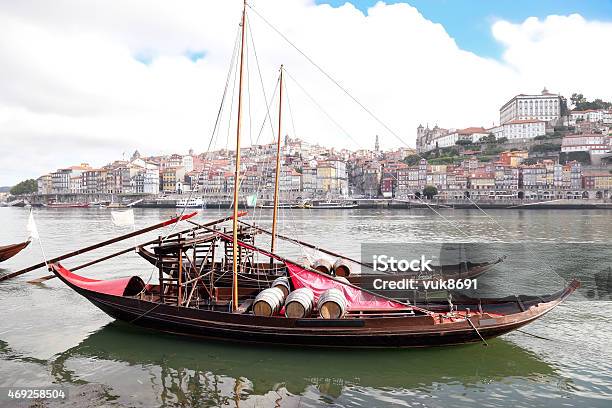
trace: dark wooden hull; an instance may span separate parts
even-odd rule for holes
[[[30,241],[20,243],[6,246],[0,246],[0,262],[7,260],[11,258],[17,254],[29,245]]]
[[[183,307],[154,302],[133,297],[112,295],[96,292],[76,286],[55,270],[55,274],[69,286],[113,318],[143,327],[171,333],[225,341],[295,346],[357,348],[398,348],[454,345],[482,341],[467,319],[439,323],[430,315],[387,317],[346,318],[334,320],[327,320],[314,318],[296,319],[281,317],[263,317],[251,315]],[[518,312],[496,317],[486,316],[475,316],[470,319],[484,338],[491,338],[507,333],[533,321],[550,311],[574,291],[578,284],[574,284],[565,289],[544,299],[523,301],[519,309],[515,301],[503,301],[501,305],[481,305],[485,313],[490,306],[505,307]]]

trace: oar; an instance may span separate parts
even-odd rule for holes
[[[130,252],[135,250],[139,247],[157,243],[160,241],[155,239],[133,247],[125,249],[103,257],[91,261],[73,268],[70,268],[71,271],[76,271],[84,268],[104,261]],[[229,216],[217,220],[211,221],[201,225],[207,227],[231,220],[234,216]],[[28,281],[28,283],[37,284],[56,277],[52,274]],[[198,227],[192,228],[171,234],[167,238],[197,230],[203,228],[199,225]],[[247,212],[240,212],[238,217],[245,215]]]
[[[198,212],[192,212],[194,213],[187,214],[180,217],[176,217],[166,221],[138,230],[132,232],[109,240],[74,251],[35,265],[29,267],[0,277],[0,281],[10,279],[34,270],[43,267],[48,263],[58,262],[62,260],[82,254],[108,245],[124,240],[164,227],[171,225],[182,220],[186,220],[195,216]]]

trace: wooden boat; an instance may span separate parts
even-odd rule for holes
[[[0,262],[5,261],[11,258],[17,254],[29,245],[31,241],[29,240],[24,242],[16,244],[4,246],[0,246]]]
[[[543,296],[524,296],[496,299],[466,299],[452,306],[439,302],[427,309],[399,302],[354,286],[239,240],[240,250],[272,258],[278,266],[284,266],[289,271],[291,290],[307,286],[319,297],[331,288],[341,291],[347,299],[346,315],[336,318],[320,317],[320,310],[302,318],[288,318],[279,313],[269,316],[258,316],[253,313],[253,301],[262,287],[247,287],[244,276],[238,276],[240,288],[237,308],[231,307],[231,287],[207,286],[205,282],[210,275],[224,271],[198,269],[193,266],[182,269],[178,278],[166,278],[160,268],[160,285],[147,285],[137,276],[106,281],[82,277],[56,263],[51,266],[53,273],[65,283],[113,318],[160,331],[227,341],[322,347],[370,348],[439,346],[484,341],[524,326],[549,312],[570,295],[580,285],[576,280],[560,292]],[[220,242],[231,242],[231,236],[220,231],[215,233]],[[186,260],[192,247],[187,244],[180,250]]]

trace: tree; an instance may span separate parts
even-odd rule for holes
[[[481,144],[482,143],[493,144],[497,141],[495,136],[493,133],[489,133],[488,135],[480,139]]]
[[[559,163],[565,163],[573,161],[577,161],[584,165],[591,165],[591,161],[590,154],[584,151],[579,151],[575,152],[561,152],[559,155]]]
[[[578,106],[583,103],[587,101],[586,100],[583,95],[584,94],[578,93],[573,93],[571,97],[570,98],[570,102],[571,100],[573,107],[574,105],[574,109],[578,109]]]
[[[575,110],[584,110],[595,109],[593,110],[602,109],[608,109],[612,108],[612,103],[603,100],[598,98],[593,101],[588,101],[582,94],[578,93],[574,93],[570,98]]]
[[[33,179],[29,179],[19,183],[13,187],[12,187],[10,191],[11,195],[16,195],[29,194],[37,192],[38,187],[37,185],[37,181]]]
[[[419,155],[414,154],[408,156],[403,159],[404,163],[405,163],[409,166],[413,166],[419,163],[419,162],[421,158]]]
[[[473,141],[469,140],[460,139],[455,142],[456,145],[464,146],[471,145]]]
[[[436,195],[438,194],[438,191],[436,187],[431,185],[426,185],[423,190],[423,194],[427,199],[431,199]]]
[[[563,116],[568,116],[568,107],[567,100],[565,97],[561,96],[560,109],[560,115]]]
[[[508,138],[506,137],[502,137],[498,139],[497,138],[497,143],[502,144],[508,142]]]
[[[561,146],[560,144],[552,143],[542,143],[544,144],[534,145],[529,149],[530,153],[542,153],[553,152],[557,152],[561,150]]]

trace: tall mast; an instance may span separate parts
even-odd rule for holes
[[[243,70],[244,54],[246,15],[246,0],[244,0],[243,5],[241,28],[241,48],[240,57],[239,80],[238,106],[237,119],[236,144],[236,152],[234,182],[233,213],[233,263],[232,308],[236,312],[238,305],[238,253],[239,249],[238,244],[238,197],[240,182],[240,140],[241,128],[242,94]]]
[[[282,128],[282,107],[283,85],[283,64],[280,68],[279,91],[279,100],[278,123],[278,132],[277,143],[276,160],[275,183],[273,214],[272,226],[271,247],[271,252],[273,253],[275,249],[276,237],[277,215],[278,210],[279,194],[280,159],[281,134]]]

